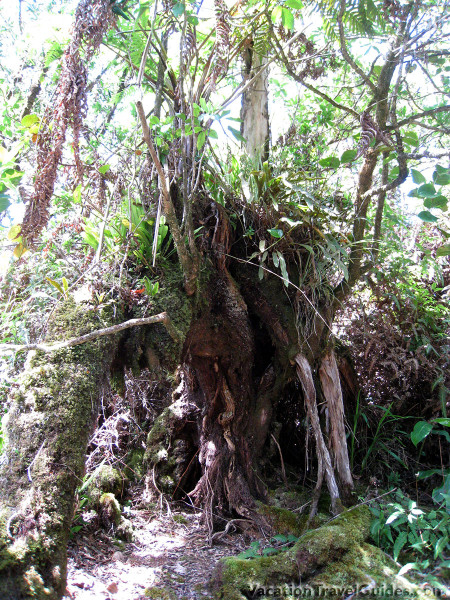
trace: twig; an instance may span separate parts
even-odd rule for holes
[[[162,322],[173,340],[178,341],[179,337],[167,313],[165,312],[150,317],[133,319],[102,329],[91,332],[87,334],[69,339],[61,342],[57,342],[50,344],[41,343],[35,344],[0,344],[0,350],[13,350],[17,352],[27,350],[39,350],[45,352],[50,352],[82,344],[92,341],[99,337],[111,335],[132,327],[152,324]]]
[[[282,475],[283,480],[286,487],[288,487],[288,483],[286,475],[285,467],[283,458],[281,448],[278,442],[273,434],[271,434],[271,436],[277,447],[279,452],[281,465]]]

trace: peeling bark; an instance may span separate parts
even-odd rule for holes
[[[329,436],[329,446],[331,454],[333,458],[334,466],[337,471],[341,491],[344,501],[348,500],[353,489],[353,481],[350,469],[346,438],[344,424],[344,410],[342,393],[338,369],[334,352],[330,349],[323,359],[319,371],[322,390],[326,400],[327,404],[330,431]]]
[[[297,354],[295,359],[297,375],[302,385],[307,412],[315,438],[317,458],[318,460],[318,471],[316,488],[311,507],[310,513],[311,517],[316,513],[323,479],[325,477],[331,500],[331,509],[333,514],[338,514],[342,509],[339,492],[329,451],[326,445],[321,429],[316,399],[316,393],[315,386],[310,365],[307,359],[301,354]]]

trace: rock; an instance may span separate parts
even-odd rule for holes
[[[114,594],[116,594],[118,591],[118,587],[116,583],[114,582],[112,582],[112,583],[108,585],[106,589],[107,589],[109,593]]]

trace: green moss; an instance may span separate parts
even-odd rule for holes
[[[119,503],[115,497],[113,493],[103,493],[99,500],[99,504],[102,518],[105,522],[108,522],[117,526],[121,523],[121,508]]]
[[[122,517],[120,522],[116,529],[116,536],[120,539],[130,542],[133,540],[134,530],[133,526],[130,520],[126,519]]]
[[[85,494],[89,497],[88,507],[95,509],[99,507],[101,496],[106,493],[110,493],[117,497],[122,497],[127,482],[124,476],[116,469],[109,465],[101,465],[94,473],[85,489]]]
[[[173,514],[173,520],[177,523],[185,525],[187,525],[189,522],[184,516],[179,514],[175,514],[174,516]]]
[[[156,587],[152,587],[146,588],[144,592],[144,596],[152,600],[176,600],[176,596],[171,590],[164,588],[154,586]]]
[[[57,598],[62,592],[67,543],[73,511],[75,491],[82,476],[88,439],[97,409],[99,388],[109,368],[116,342],[112,335],[86,344],[50,353],[29,352],[18,386],[10,396],[10,411],[6,417],[4,448],[8,466],[0,474],[5,483],[0,505],[8,509],[0,521],[0,585],[8,589],[21,589],[19,597],[40,599]],[[48,325],[47,341],[51,342],[80,335],[112,324],[112,307],[96,310],[69,299],[59,305]],[[30,534],[20,535],[24,522]],[[12,540],[5,530],[8,521]]]
[[[308,517],[305,515],[299,516],[293,512],[284,508],[281,508],[267,505],[259,502],[257,512],[264,517],[269,524],[277,533],[285,535],[291,534],[299,537],[305,530]]]
[[[144,451],[141,447],[137,449],[133,449],[128,455],[126,459],[126,464],[125,473],[128,479],[133,481],[138,482],[144,477],[145,471],[143,463],[144,459]]]

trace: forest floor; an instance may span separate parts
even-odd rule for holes
[[[248,547],[249,541],[248,535],[236,533],[222,537],[217,545],[209,546],[205,528],[200,524],[200,512],[179,510],[166,505],[165,509],[158,512],[131,510],[128,516],[134,527],[133,542],[119,542],[105,532],[98,531],[91,534],[76,533],[69,546],[67,598],[79,600],[149,600],[199,600],[209,598],[208,583],[217,562],[222,557],[238,553]]]

